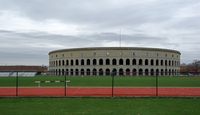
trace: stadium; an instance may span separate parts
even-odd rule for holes
[[[190,111],[196,109],[192,114],[199,114],[200,81],[199,76],[182,76],[180,66],[180,52],[175,50],[154,48],[130,47],[94,47],[92,48],[85,48],[63,49],[49,52],[49,70],[43,67],[23,66],[2,66],[0,74],[0,97],[3,97],[1,103],[3,103],[1,111],[6,114],[7,112],[14,113],[7,108],[16,108],[17,113],[30,114],[30,113],[39,114],[41,111],[48,114],[56,113],[60,114],[61,108],[62,108],[63,114],[93,114],[97,113],[104,114],[110,114],[110,110],[114,111],[114,114],[124,114],[124,111],[129,111],[125,114],[150,114],[145,111],[156,111],[159,114],[163,114],[167,105],[174,109],[170,114],[177,114],[177,111],[182,111],[178,113],[184,114],[186,110]],[[46,111],[46,104],[51,108],[51,111]],[[29,76],[30,72],[34,73],[34,77]],[[23,107],[28,107],[28,111],[24,111]],[[36,109],[30,108],[33,104]],[[167,97],[165,98],[153,98],[155,97]],[[21,97],[14,99],[10,97]],[[13,102],[18,104],[13,106]],[[43,72],[47,72],[47,74],[42,74]],[[8,96],[10,99],[4,98]],[[140,108],[147,108],[145,110]],[[192,112],[186,112],[189,114]],[[38,113],[33,112],[38,111]]]
[[[49,68],[50,74],[55,75],[62,75],[79,76],[77,75],[86,76],[90,76],[95,75],[101,76],[110,75],[113,71],[115,75],[125,76],[123,75],[130,76],[152,76],[156,75],[163,76],[175,76],[179,74],[180,68],[180,57],[181,53],[179,51],[168,49],[153,48],[135,47],[92,47],[90,48],[81,48],[65,49],[57,50],[49,52]]]

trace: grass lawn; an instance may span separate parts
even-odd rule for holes
[[[200,87],[200,77],[158,77],[158,85],[161,87]],[[80,77],[66,77],[68,78],[66,79],[71,81],[69,85],[70,86],[102,86],[111,87],[112,80],[110,76],[100,76],[96,77],[94,76],[86,77],[82,77],[78,76]],[[115,77],[115,78],[114,82],[115,86],[121,86],[121,87],[125,86],[130,87],[128,86],[141,87],[155,87],[156,83],[156,77],[125,77],[121,76],[123,77]],[[38,85],[34,83],[34,81],[39,80],[63,80],[64,82],[64,77],[46,76],[38,76],[34,77],[19,77],[19,86],[25,87],[28,86],[36,86]],[[0,86],[3,87],[15,86],[16,84],[16,78],[14,77],[0,77]],[[44,83],[40,85],[43,86],[64,86],[64,83]]]
[[[58,115],[199,115],[200,113],[200,98],[0,98],[0,113],[3,115]]]

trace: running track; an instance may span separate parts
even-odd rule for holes
[[[16,93],[16,88],[10,87],[1,87],[0,90],[0,95],[1,97],[12,96],[54,96],[65,96],[65,88],[57,87],[26,87],[28,88],[22,87],[18,88],[18,93]],[[103,97],[107,97],[112,96],[112,89],[109,87],[67,87],[66,92],[66,96],[72,97],[81,96],[86,96]],[[123,87],[115,87],[114,90],[114,96],[156,96],[156,88],[147,88],[141,87],[143,88]],[[158,88],[158,96],[174,96],[178,97],[179,96],[183,97],[188,96],[195,96],[199,97],[200,95],[200,88]]]

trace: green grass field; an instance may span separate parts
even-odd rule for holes
[[[200,98],[0,98],[0,114],[5,115],[59,115],[120,115],[196,115],[200,114]],[[106,76],[96,77],[92,76],[90,77],[67,77],[67,80],[70,80],[69,86],[73,86],[89,87],[87,86],[95,87],[99,86],[104,87],[111,87],[111,82],[112,80],[110,76]],[[158,77],[159,87],[200,87],[200,77]],[[115,77],[114,84],[118,87],[155,87],[156,81],[156,77]],[[24,87],[34,86],[37,87],[37,84],[34,83],[34,81],[39,80],[64,80],[64,77],[46,76],[37,76],[35,77],[19,77],[19,86]],[[16,78],[8,77],[0,77],[0,87],[11,87],[15,86]],[[63,86],[64,88],[64,83],[48,83],[40,85],[44,86]]]
[[[161,87],[200,87],[200,77],[158,77],[158,85]],[[97,77],[93,76],[87,77],[82,77],[78,76],[80,77],[67,77],[67,81],[68,80],[72,81],[67,85],[72,86],[80,86],[85,87],[90,86],[97,87],[95,86],[109,87],[111,86],[112,80],[110,76],[105,76]],[[156,83],[156,77],[115,77],[114,84],[115,86],[120,87],[127,87],[131,86],[138,87],[155,87]],[[43,80],[41,81],[48,80],[63,80],[64,82],[64,77],[46,76],[38,76],[34,77],[19,77],[19,86],[26,87],[33,86],[37,86],[37,84],[33,82],[35,81],[38,80]],[[14,77],[0,77],[0,86],[3,87],[11,87],[16,85],[16,78]],[[42,83],[41,86],[64,86],[64,83]]]
[[[0,98],[0,111],[1,115],[56,115],[199,115],[200,113],[200,98]]]

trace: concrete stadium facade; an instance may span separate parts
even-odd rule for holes
[[[138,76],[155,76],[153,75],[167,76],[178,75],[180,70],[180,57],[181,53],[179,51],[167,49],[154,48],[132,47],[93,47],[89,48],[79,48],[67,49],[57,50],[49,52],[49,68],[50,74],[55,75],[62,75],[79,76],[77,75],[86,76],[93,76],[109,75],[113,72],[115,75]]]

